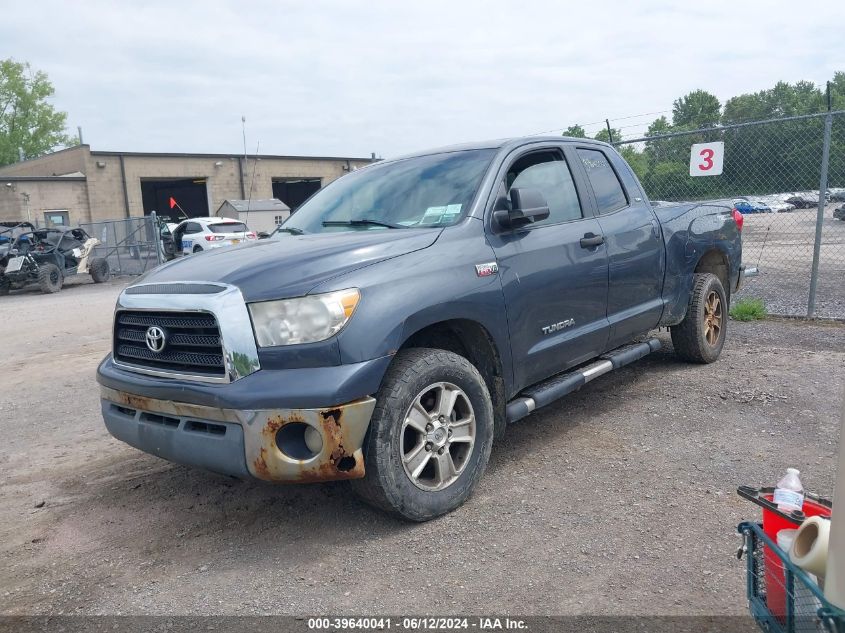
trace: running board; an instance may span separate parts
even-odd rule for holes
[[[661,348],[661,342],[656,338],[652,338],[645,342],[629,344],[602,355],[597,361],[579,369],[557,375],[543,382],[523,390],[517,398],[508,403],[506,410],[507,422],[512,423],[528,415],[534,410],[547,405],[576,390],[597,377],[631,363]]]

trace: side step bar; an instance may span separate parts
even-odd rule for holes
[[[576,370],[560,374],[526,389],[516,398],[508,403],[506,410],[507,421],[511,423],[525,417],[536,409],[547,405],[576,390],[597,377],[631,363],[661,348],[661,342],[656,338],[652,338],[645,342],[629,344],[600,356],[598,361]]]

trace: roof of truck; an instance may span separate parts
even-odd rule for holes
[[[421,156],[461,151],[487,149],[510,149],[534,143],[556,142],[565,141],[610,147],[607,143],[593,139],[561,136],[524,136],[463,143],[424,150],[386,159],[385,162]]]

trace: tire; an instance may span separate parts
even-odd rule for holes
[[[93,281],[96,283],[102,283],[108,281],[111,276],[108,261],[104,258],[97,258],[92,260],[89,267],[89,271]]]
[[[195,254],[203,251],[202,247],[198,245],[193,247],[193,251],[191,251]]]
[[[46,263],[39,266],[38,279],[38,283],[42,293],[52,294],[60,291],[63,284],[63,278],[61,272],[58,267],[53,264]]]
[[[382,383],[365,444],[365,479],[350,481],[351,488],[369,504],[406,520],[423,522],[457,509],[468,499],[486,467],[492,447],[494,422],[492,402],[484,380],[476,368],[464,358],[453,353],[437,349],[415,348],[398,352]],[[432,399],[445,394],[454,394],[453,413],[443,426],[435,413],[437,403]],[[410,454],[420,457],[413,468],[418,474],[414,480],[408,461],[414,461]],[[439,464],[452,464],[455,470],[440,470]],[[429,432],[417,430],[427,422]],[[416,402],[429,409],[411,408]],[[449,477],[440,477],[443,472],[449,473]],[[407,423],[413,418],[415,425]]]
[[[5,296],[9,295],[11,288],[11,283],[8,279],[4,278],[0,280],[0,296]]]
[[[728,318],[728,304],[725,291],[720,280],[713,273],[694,274],[693,287],[686,316],[681,323],[671,328],[671,335],[676,355],[687,361],[699,363],[712,363],[718,359],[725,343]]]

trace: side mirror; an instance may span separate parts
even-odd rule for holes
[[[528,188],[511,188],[510,193],[510,209],[500,209],[494,211],[493,216],[498,225],[503,228],[509,229],[516,228],[548,218],[550,213],[548,205],[542,193],[538,189]]]

